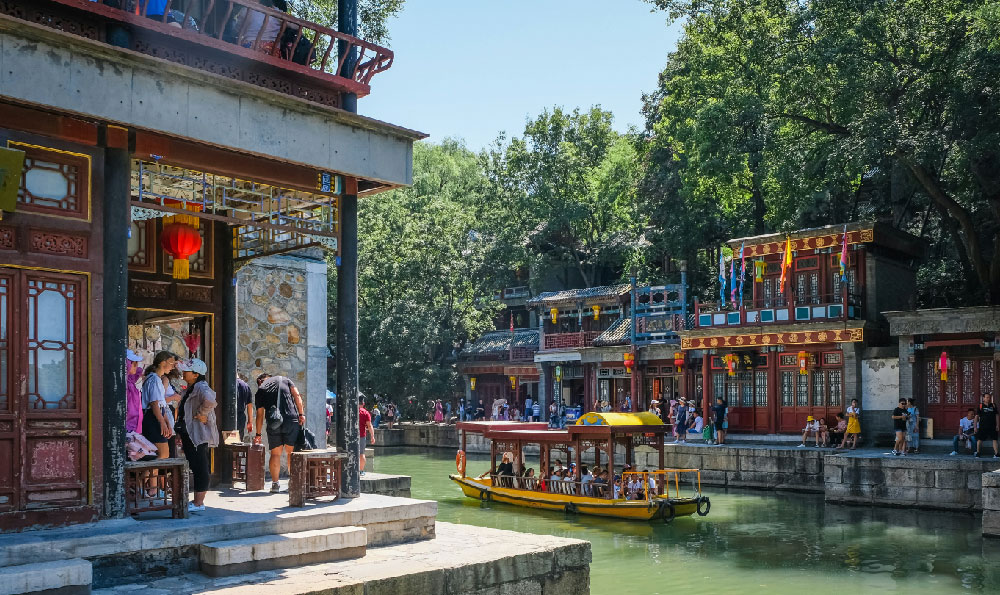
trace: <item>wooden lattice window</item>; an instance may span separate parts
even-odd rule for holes
[[[27,365],[27,402],[30,409],[76,409],[78,388],[76,384],[77,367],[82,364],[77,361],[77,327],[79,323],[79,288],[77,283],[40,279],[28,279],[27,292],[28,319],[26,339]]]
[[[978,395],[975,394],[974,388],[974,381],[976,369],[976,361],[970,360],[964,360],[961,362],[962,372],[962,402],[965,404],[974,404],[978,402]]]
[[[984,360],[981,364],[980,371],[981,375],[980,382],[980,390],[982,394],[989,393],[996,398],[996,394],[993,394],[994,388],[994,365],[992,361],[988,360]]]
[[[935,362],[929,360],[926,364],[926,384],[927,404],[940,404],[940,383],[938,373],[936,369]]]
[[[768,403],[768,375],[767,371],[755,371],[755,384],[756,406],[759,407],[767,407]]]
[[[190,276],[195,277],[209,278],[213,277],[212,258],[212,240],[211,225],[203,221],[198,230],[199,234],[202,238],[202,245],[198,252],[190,257]],[[173,257],[164,251],[163,254],[163,271],[168,274],[172,273],[173,267]]]
[[[812,372],[812,394],[813,406],[818,407],[823,407],[826,395],[826,383],[827,377],[825,371],[820,370]]]
[[[84,154],[74,153],[9,141],[8,146],[25,152],[25,160],[20,184],[17,196],[18,208],[23,211],[90,220],[90,157]]]
[[[153,220],[133,221],[130,226],[131,234],[128,240],[128,265],[130,270],[144,271],[151,272],[155,271],[155,253],[152,249],[153,233]]]
[[[809,387],[808,376],[804,374],[798,374],[796,377],[796,402],[798,406],[808,406],[808,393]]]
[[[5,412],[9,411],[9,373],[10,352],[9,348],[10,334],[10,312],[9,308],[11,284],[11,278],[3,275],[0,279],[0,411]]]
[[[781,373],[781,396],[782,406],[793,406],[794,402],[795,382],[795,372],[786,371]]]
[[[842,370],[831,370],[827,372],[829,380],[828,385],[829,393],[827,405],[831,407],[837,407],[842,405],[843,397],[843,374]]]

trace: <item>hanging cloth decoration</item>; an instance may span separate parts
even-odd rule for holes
[[[765,262],[761,260],[756,260],[758,261],[754,261],[754,281],[758,283],[762,283],[763,282],[766,266]]]
[[[739,307],[742,308],[743,304],[743,292],[745,279],[746,267],[746,261],[744,249],[745,247],[745,242],[741,244],[740,256],[741,264],[740,274],[739,295]]]
[[[737,307],[736,295],[737,289],[736,270],[735,265],[736,260],[735,254],[731,261],[730,274],[731,281],[730,282],[730,298],[732,306],[735,310]]]
[[[847,241],[847,226],[845,223],[842,244],[842,249],[840,257],[839,271],[841,282],[847,282],[846,269],[848,260],[847,255],[848,246]]]
[[[164,217],[160,241],[162,248],[173,257],[173,279],[184,280],[190,278],[190,257],[197,253],[202,247],[202,239],[198,230],[200,226],[200,219],[194,214],[175,214]],[[177,206],[196,213],[202,210],[201,204],[174,201],[165,201],[167,206]]]
[[[786,281],[788,283],[788,272],[791,266],[792,254],[790,242],[790,238],[786,237],[786,241],[784,253],[781,265],[781,274],[779,286],[779,293],[785,294]]]
[[[720,307],[724,306],[726,301],[725,296],[726,279],[725,268],[725,257],[722,249],[720,247],[719,270],[719,274],[718,279],[720,283]]]

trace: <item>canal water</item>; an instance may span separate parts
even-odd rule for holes
[[[373,472],[412,475],[412,497],[438,501],[438,520],[517,531],[585,539],[592,542],[591,593],[619,595],[689,592],[747,594],[752,593],[810,595],[897,592],[909,595],[957,593],[1000,593],[1000,540],[983,540],[978,516],[972,514],[845,506],[825,504],[822,496],[705,488],[713,504],[708,517],[678,518],[673,523],[621,521],[515,507],[498,503],[484,504],[465,497],[447,475],[455,472],[454,453],[441,449],[384,449],[370,461]],[[488,469],[488,457],[469,457],[468,474],[473,475]]]

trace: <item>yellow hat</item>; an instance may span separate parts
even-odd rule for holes
[[[814,417],[812,416],[808,416],[807,419],[808,422],[814,421]]]

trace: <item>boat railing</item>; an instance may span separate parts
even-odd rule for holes
[[[655,495],[660,496],[665,495],[670,496],[671,486],[673,487],[673,496],[677,498],[681,497],[682,474],[691,474],[697,496],[701,494],[701,478],[699,469],[664,469],[653,471],[630,471],[622,473],[622,488],[627,494],[629,490],[628,485],[637,483],[641,486],[647,500],[652,500]],[[655,486],[655,490],[646,489],[650,486]],[[639,482],[631,481],[634,477]]]
[[[606,485],[600,483],[571,481],[560,479],[554,480],[541,477],[520,477],[505,475],[495,474],[491,476],[493,486],[501,488],[516,489],[556,494],[596,497],[607,497]]]

